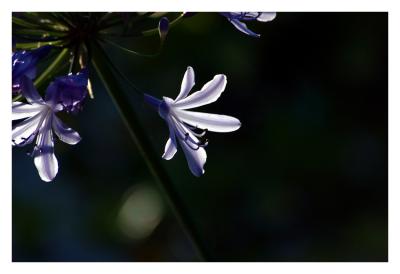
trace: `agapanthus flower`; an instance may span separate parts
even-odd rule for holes
[[[209,104],[216,101],[224,90],[227,82],[225,75],[221,74],[216,75],[213,79],[204,85],[201,90],[195,92],[189,95],[189,93],[195,84],[195,78],[193,69],[188,67],[183,78],[179,95],[174,100],[165,96],[160,100],[149,95],[145,94],[145,100],[158,110],[159,115],[165,120],[169,128],[169,138],[166,144],[164,153],[161,157],[167,160],[171,160],[177,151],[177,143],[179,142],[187,160],[189,168],[196,177],[204,174],[204,166],[207,156],[205,149],[209,141],[202,139],[207,131],[220,132],[231,132],[240,128],[241,124],[239,120],[233,117],[224,115],[196,112],[187,110]]]
[[[266,22],[271,21],[276,17],[276,13],[274,12],[221,12],[220,14],[227,18],[229,22],[230,22],[240,31],[244,33],[253,37],[260,37],[260,34],[258,34],[250,30],[245,23],[240,21],[255,21]]]
[[[46,92],[44,101],[35,88],[32,81],[27,76],[22,76],[20,83],[22,87],[22,93],[28,103],[18,102],[13,102],[12,107],[12,121],[24,119],[12,127],[12,142],[13,146],[24,146],[31,143],[36,139],[34,149],[30,155],[34,158],[34,163],[42,180],[48,182],[54,179],[58,171],[58,162],[54,152],[54,143],[53,132],[57,135],[60,140],[68,144],[73,145],[77,144],[81,139],[80,135],[75,131],[64,124],[56,115],[56,113],[77,104],[77,102],[72,103],[68,97],[60,96],[69,91],[66,89],[59,89],[55,88],[54,83],[61,80],[59,79],[50,84]],[[81,86],[83,80],[74,75],[68,75],[68,79],[62,78],[73,87],[76,86],[71,82],[78,81],[77,86]],[[83,92],[79,88],[70,92]]]
[[[75,74],[71,74],[64,76],[57,77],[54,81],[50,83],[47,89],[46,95],[50,100],[54,102],[58,102],[61,108],[67,112],[76,113],[81,110],[84,100],[88,94],[87,90],[88,80],[88,71],[86,68]]]
[[[42,46],[37,49],[28,51],[28,50],[17,51],[13,53],[12,58],[12,89],[13,93],[17,93],[21,91],[21,87],[20,85],[22,76],[28,77],[30,79],[34,79],[36,76],[36,66],[39,60],[46,56],[49,52],[52,46]]]

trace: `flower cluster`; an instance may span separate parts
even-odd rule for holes
[[[192,16],[197,13],[182,13],[172,21],[163,13],[138,13],[30,13],[25,18],[23,12],[13,17],[13,34],[17,41],[16,46],[18,50],[12,53],[12,93],[14,97],[12,105],[12,145],[19,147],[34,143],[32,152],[28,155],[33,157],[35,165],[42,180],[48,182],[54,180],[58,172],[59,166],[54,151],[55,136],[63,142],[72,145],[79,143],[81,139],[80,135],[61,121],[57,114],[61,112],[76,114],[81,111],[87,95],[93,98],[89,78],[88,66],[91,62],[101,78],[102,74],[95,59],[90,52],[92,46],[99,47],[102,43],[106,43],[127,53],[145,57],[158,55],[171,27],[183,18]],[[155,109],[168,126],[169,134],[162,157],[165,161],[172,159],[180,146],[186,158],[190,171],[197,177],[205,173],[204,167],[207,156],[205,148],[209,145],[205,135],[208,131],[222,133],[236,131],[241,127],[241,122],[236,118],[225,115],[191,111],[191,109],[203,106],[215,102],[226,88],[228,78],[223,74],[217,74],[199,90],[191,93],[195,83],[194,69],[189,66],[184,75],[179,94],[174,100],[166,96],[159,100],[151,95],[139,92],[146,102]],[[251,21],[267,22],[273,20],[277,14],[268,12],[219,12],[224,17],[240,31],[252,37],[260,37],[260,35],[250,30],[245,23]],[[115,37],[124,38],[155,35],[159,34],[159,48],[151,53],[143,53],[125,47],[111,39]],[[38,64],[56,50],[60,53],[39,75]],[[142,24],[135,23],[157,19],[157,27],[150,29],[141,29]],[[110,60],[109,65],[122,76],[124,76]],[[47,88],[42,91],[43,84],[47,84]],[[109,89],[107,81],[102,81]],[[130,79],[123,77],[130,83]]]
[[[79,134],[64,124],[56,115],[57,112],[63,111],[76,113],[80,108],[87,94],[88,73],[86,69],[76,74],[72,74],[55,78],[48,86],[44,100],[39,94],[34,85],[32,80],[35,76],[35,65],[39,58],[43,56],[43,52],[48,51],[50,47],[44,47],[31,52],[17,52],[13,54],[13,91],[16,86],[28,103],[18,102],[12,102],[12,120],[15,121],[23,120],[13,125],[12,134],[12,146],[24,146],[36,141],[33,150],[30,154],[34,159],[34,163],[42,180],[48,182],[54,179],[58,171],[58,162],[54,152],[54,142],[53,131],[61,141],[74,146],[82,139]]]

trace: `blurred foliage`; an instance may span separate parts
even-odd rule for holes
[[[220,100],[201,110],[236,116],[242,121],[242,129],[227,135],[209,133],[208,157],[205,176],[199,178],[192,177],[181,150],[172,161],[162,161],[202,234],[202,238],[215,261],[387,261],[388,235],[388,186],[387,182],[388,156],[388,13],[279,13],[274,21],[265,24],[252,22],[250,27],[263,35],[258,39],[248,37],[237,31],[225,18],[214,13],[200,13],[180,22],[168,34],[161,55],[151,59],[128,54],[110,46],[107,51],[115,63],[135,84],[154,96],[177,96],[185,68],[190,64],[196,72],[196,89],[219,72],[228,75],[228,85]],[[41,182],[32,161],[22,149],[13,149],[13,261],[196,261],[193,249],[169,209],[154,193],[157,189],[150,174],[122,123],[114,106],[94,74],[92,80],[96,100],[88,100],[83,111],[76,117],[66,117],[66,123],[79,132],[83,139],[77,146],[69,147],[59,141],[55,146],[61,169],[54,183]],[[121,210],[135,187],[148,189],[135,206],[161,219],[151,225],[151,231],[138,238],[127,235],[120,227]],[[136,99],[132,92],[132,102],[161,158],[169,130],[155,112]],[[146,46],[146,42],[126,38],[123,43],[128,47]],[[148,209],[149,204],[158,205],[162,210]],[[128,92],[131,87],[121,82]],[[144,218],[138,211],[136,218]]]

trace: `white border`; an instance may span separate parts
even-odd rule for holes
[[[0,124],[1,128],[0,141],[0,160],[1,189],[0,226],[1,230],[0,243],[0,273],[74,273],[78,271],[96,271],[96,274],[105,273],[120,273],[128,271],[140,273],[201,273],[212,271],[218,272],[227,271],[234,273],[316,273],[320,274],[339,273],[399,273],[399,239],[400,229],[399,194],[400,182],[399,171],[400,167],[399,154],[400,127],[399,114],[400,105],[399,68],[399,57],[400,45],[399,41],[400,11],[395,1],[344,0],[328,1],[315,0],[243,1],[235,1],[200,0],[196,1],[180,0],[154,0],[150,1],[118,0],[90,0],[86,1],[78,0],[56,1],[50,0],[23,1],[19,0],[8,1],[1,1],[0,21],[2,42],[0,43],[1,53],[0,71],[2,88],[0,92]],[[11,152],[10,137],[11,118],[10,111],[11,93],[7,91],[11,85],[10,61],[11,41],[11,11],[125,11],[133,11],[256,11],[260,10],[267,11],[389,11],[389,129],[389,182],[389,200],[390,204],[389,219],[389,263],[232,263],[204,264],[182,263],[35,263],[11,263]]]
[[[386,11],[394,7],[396,0],[382,0],[378,1],[374,0],[327,0],[323,1],[313,0],[277,0],[273,1],[253,0],[240,1],[228,0],[203,0],[199,1],[193,0],[155,0],[147,1],[137,0],[95,1],[97,2],[76,0],[62,1],[55,2],[50,0],[37,0],[34,2],[27,0],[13,0],[11,5],[13,11],[113,11],[209,11],[281,11]]]

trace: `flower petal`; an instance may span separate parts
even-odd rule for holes
[[[175,134],[174,130],[172,125],[168,122],[168,123],[170,134],[169,138],[165,146],[164,154],[162,156],[163,159],[168,160],[172,159],[175,154],[177,151],[177,146]]]
[[[53,119],[53,129],[56,134],[60,140],[68,144],[73,145],[77,144],[81,139],[80,135],[75,131],[64,124],[58,117],[54,116]]]
[[[41,122],[42,114],[40,114],[40,113],[36,115],[24,120],[13,127],[12,132],[12,139],[13,145],[22,146],[23,146],[32,142],[34,138],[40,122]]]
[[[196,150],[195,150],[191,148],[183,141],[179,139],[181,146],[186,158],[190,170],[191,170],[192,174],[198,177],[204,174],[205,170],[204,169],[204,165],[206,161],[207,155],[205,149],[202,147],[200,147]]]
[[[39,103],[39,104],[43,104],[44,102],[43,100],[37,91],[31,79],[24,75],[21,78],[21,88],[23,96],[25,97],[30,104]]]
[[[19,51],[15,51],[12,56],[12,74],[13,84],[18,83],[21,76],[25,75],[32,79],[36,77],[36,65],[38,61],[49,53],[51,46],[43,46],[37,49],[29,51],[25,50]]]
[[[257,20],[261,22],[265,22],[272,21],[276,16],[276,12],[262,12],[257,18]]]
[[[25,73],[25,74],[28,78],[33,79],[36,77],[36,71],[37,71],[36,67],[32,67],[28,69]]]
[[[224,16],[231,20],[233,19],[249,21],[256,20],[257,18],[261,13],[262,12],[230,12],[226,13],[222,13]]]
[[[231,12],[226,15],[226,13],[223,13],[224,16],[230,19],[237,19],[241,21],[251,21],[256,20],[262,22],[266,22],[270,21],[274,19],[276,15],[276,12]]]
[[[237,19],[231,19],[233,20],[229,20],[238,30],[250,36],[258,38],[260,37],[260,34],[258,34],[254,32],[247,28],[246,24],[242,22]]]
[[[52,114],[47,116],[46,120],[43,127],[41,128],[37,138],[37,145],[36,152],[34,155],[34,163],[38,171],[39,175],[43,181],[49,182],[53,180],[57,174],[58,170],[58,162],[55,156],[54,151],[54,144],[52,131],[51,126],[53,116]]]
[[[207,129],[208,131],[219,132],[231,132],[236,130],[240,128],[241,124],[239,120],[233,117],[225,115],[214,114],[198,112],[183,110],[176,109],[174,111],[180,120],[195,127],[202,129]]]
[[[204,166],[207,157],[205,149],[203,147],[199,146],[194,149],[193,147],[189,146],[188,142],[198,143],[199,141],[185,125],[181,123],[171,116],[169,120],[168,119],[168,124],[174,132],[181,146],[184,153],[190,169],[193,174],[198,177],[205,173]],[[190,135],[187,138],[186,134]],[[192,140],[190,141],[184,141],[186,140]]]
[[[38,104],[30,105],[32,104],[27,104],[20,102],[13,102],[12,105],[12,121],[31,117],[37,114],[43,109],[43,105]]]
[[[188,66],[183,78],[179,95],[178,95],[174,101],[176,102],[182,99],[186,98],[190,91],[193,87],[195,84],[195,78],[194,71],[192,67]]]
[[[173,139],[169,138],[167,141],[165,148],[164,154],[162,156],[163,159],[168,160],[172,159],[176,152],[177,152],[176,141],[173,141]]]
[[[201,90],[196,92],[185,98],[173,104],[174,107],[182,109],[188,109],[208,104],[216,101],[224,90],[227,82],[225,75],[221,74],[214,76],[214,78],[203,86]]]

